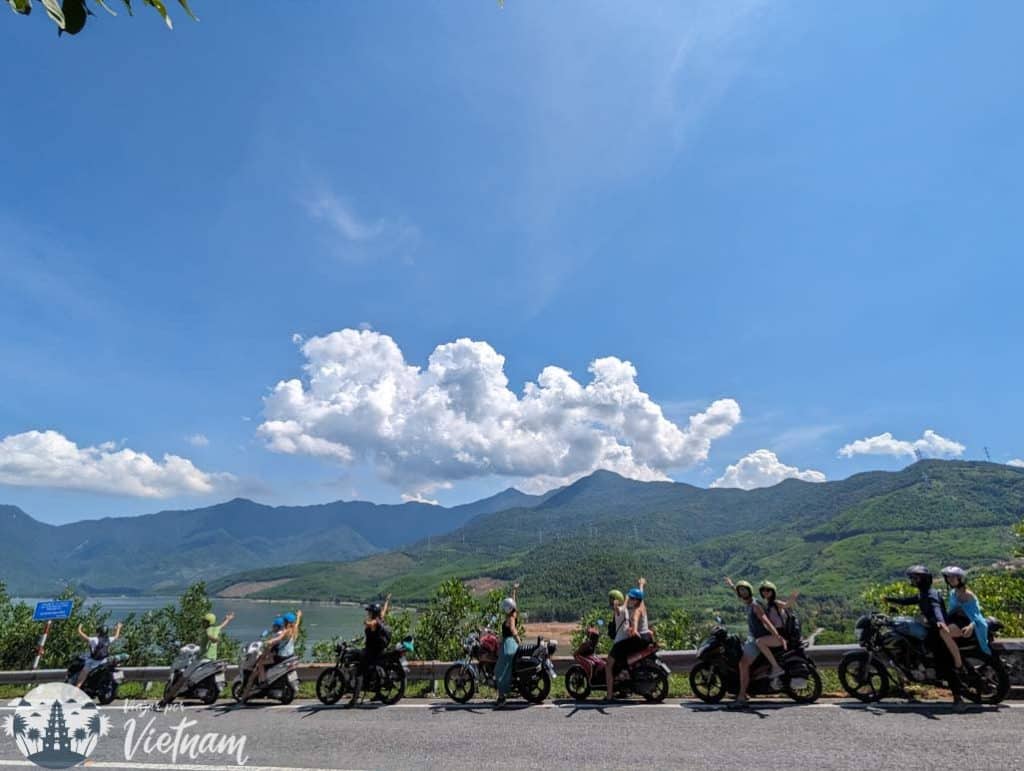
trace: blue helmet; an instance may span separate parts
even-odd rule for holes
[[[283,627],[285,622],[284,618],[279,616],[273,619],[272,625],[276,627]]]
[[[292,624],[296,623],[297,617],[295,613],[291,612],[286,612],[282,617],[284,622]]]
[[[631,599],[641,601],[644,599],[644,591],[638,588],[633,588],[628,591],[628,597]]]

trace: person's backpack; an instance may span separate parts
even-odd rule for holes
[[[792,643],[796,643],[802,640],[802,626],[799,618],[792,610],[785,610],[785,616],[784,635],[787,641]]]
[[[610,639],[614,640],[616,636],[617,632],[615,621],[615,616],[613,615],[610,621],[607,626],[607,633]]]
[[[95,646],[91,647],[90,654],[91,658],[97,661],[107,658],[109,654],[110,642],[109,638],[105,636],[97,637],[97,642]]]

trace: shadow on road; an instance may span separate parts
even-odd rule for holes
[[[955,711],[952,703],[898,702],[896,703],[875,703],[871,704],[853,703],[845,703],[838,705],[841,709],[867,712],[876,716],[894,714],[913,714],[929,720],[937,720],[944,715],[955,716],[963,714],[977,714],[998,712],[1003,708],[999,705],[990,705],[970,704],[960,712]]]

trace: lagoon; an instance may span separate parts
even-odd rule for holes
[[[258,638],[264,630],[268,629],[274,617],[288,611],[302,610],[308,645],[341,637],[348,639],[362,634],[362,624],[365,614],[359,606],[312,602],[285,602],[212,597],[213,609],[220,620],[227,612],[235,612],[235,618],[224,632],[244,644]],[[86,598],[86,604],[98,603],[111,614],[111,620],[115,622],[132,613],[136,615],[171,604],[177,604],[178,598],[173,596],[100,596]],[[42,598],[19,598],[18,600],[33,606]]]

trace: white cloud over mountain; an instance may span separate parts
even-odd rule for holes
[[[966,449],[965,445],[937,434],[933,429],[926,429],[920,439],[912,441],[895,439],[890,432],[854,441],[840,448],[839,455],[845,457],[852,457],[856,455],[885,455],[914,457],[917,450],[926,457],[939,458],[949,458],[960,457]]]
[[[1024,468],[1024,459],[1012,459],[1006,463],[1011,466],[1016,467]]]
[[[126,448],[118,449],[112,441],[95,446],[80,447],[60,433],[52,430],[38,431],[34,430],[4,437],[0,442],[0,484],[30,487],[61,488],[110,494],[157,498],[186,494],[209,494],[234,481],[233,475],[222,473],[207,473],[195,467],[189,459],[166,453],[160,462],[145,454]]]
[[[728,466],[724,474],[712,483],[710,487],[729,488],[740,488],[746,490],[774,485],[786,479],[793,478],[811,482],[826,482],[826,475],[820,471],[810,469],[804,470],[782,463],[773,451],[760,449],[746,455],[734,464]]]
[[[280,381],[263,403],[265,420],[258,429],[272,451],[312,455],[347,463],[364,460],[375,465],[382,477],[412,496],[420,496],[455,480],[492,475],[518,478],[525,489],[550,488],[602,468],[641,480],[664,480],[669,468],[690,466],[706,459],[712,442],[728,433],[741,421],[740,405],[733,399],[716,400],[681,427],[665,417],[660,406],[638,387],[634,365],[614,357],[597,358],[589,365],[590,381],[583,385],[562,367],[548,366],[518,394],[508,388],[504,357],[485,342],[464,338],[435,347],[425,369],[408,363],[393,338],[371,330],[345,329],[302,342],[304,377]]]

